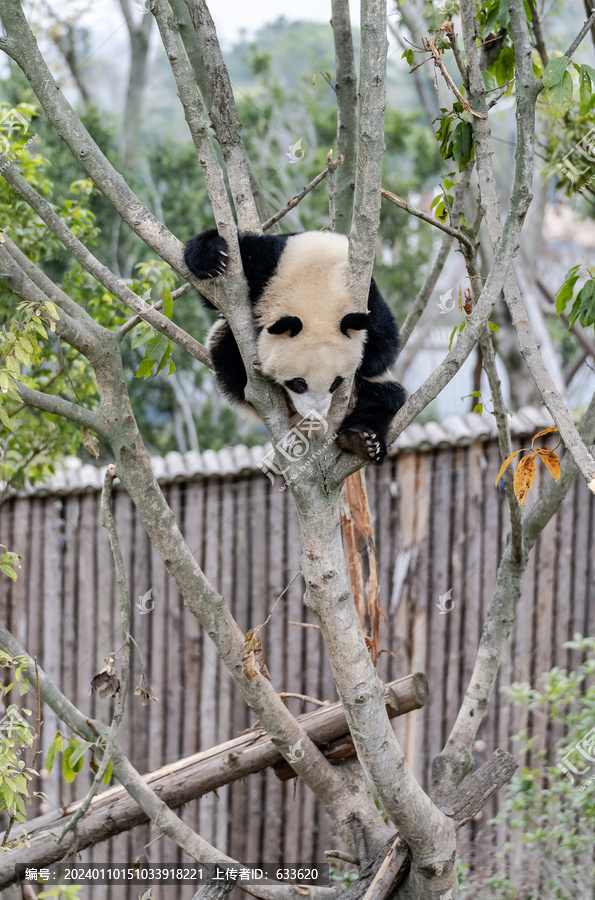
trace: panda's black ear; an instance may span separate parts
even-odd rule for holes
[[[340,326],[341,332],[347,336],[347,330],[365,330],[369,328],[369,315],[364,313],[349,313],[342,318]]]
[[[271,334],[283,334],[289,331],[289,336],[293,338],[302,330],[303,326],[302,321],[297,316],[283,316],[272,325],[268,327],[267,331]]]

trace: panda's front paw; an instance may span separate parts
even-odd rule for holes
[[[341,448],[354,454],[360,458],[378,465],[382,465],[387,453],[386,441],[374,430],[360,425],[342,429],[337,436],[337,443]]]
[[[215,278],[223,274],[226,270],[228,259],[228,246],[225,240],[218,233],[216,228],[196,236],[187,242],[184,252],[184,260],[191,272],[199,279]]]

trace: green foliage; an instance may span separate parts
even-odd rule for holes
[[[0,551],[3,547],[5,552],[0,552],[0,570],[13,581],[16,582],[17,578],[16,568],[21,568],[19,563],[20,557],[16,552],[8,551],[4,544],[0,544]]]
[[[435,121],[440,123],[436,133],[436,139],[440,144],[440,153],[444,160],[455,159],[461,172],[474,157],[474,152],[472,126],[469,120],[469,113],[465,110],[460,102],[456,101],[451,109],[441,108],[440,112]]]
[[[592,855],[595,849],[594,823],[595,819],[595,728],[595,639],[577,635],[563,647],[583,654],[583,662],[571,672],[556,667],[543,676],[541,690],[524,683],[513,684],[507,691],[512,704],[549,720],[559,736],[553,758],[549,759],[545,748],[538,748],[538,738],[530,738],[525,730],[516,736],[521,757],[532,749],[540,761],[539,768],[523,767],[507,787],[504,809],[494,822],[505,824],[513,839],[502,847],[500,858],[509,865],[514,858],[514,882],[502,876],[472,882],[475,889],[472,896],[478,900],[509,900],[535,898],[567,900],[590,896],[593,889]],[[534,871],[536,862],[540,865],[541,882],[538,890],[528,873]]]
[[[569,327],[573,326],[578,319],[584,329],[595,324],[595,269],[590,266],[587,270],[589,276],[580,288],[568,315]],[[576,284],[581,276],[580,271],[582,265],[578,264],[570,269],[556,297],[556,311],[560,316],[565,310],[568,303],[572,300]]]
[[[69,885],[61,884],[49,888],[39,893],[38,896],[39,900],[43,900],[43,898],[55,898],[55,900],[80,900],[80,895],[79,893],[82,888],[82,885]]]
[[[77,774],[83,769],[85,754],[90,750],[89,765],[92,771],[96,771],[96,764],[93,754],[97,747],[97,742],[82,741],[76,737],[67,738],[58,731],[48,749],[45,761],[45,770],[50,774],[56,762],[59,753],[61,756],[61,767],[62,775],[67,783],[72,783],[75,779]],[[112,778],[113,764],[111,760],[103,777],[103,783],[108,784]]]
[[[32,802],[32,797],[29,792],[29,784],[36,773],[21,757],[26,750],[34,748],[37,735],[29,720],[32,714],[31,710],[19,707],[16,703],[10,703],[0,723],[0,811],[5,811],[12,820],[22,823],[26,821],[26,804]],[[16,687],[22,696],[28,693],[29,683],[24,675],[24,667],[32,662],[27,656],[12,657],[0,650],[0,668],[12,670],[14,680],[4,686],[0,685],[0,695],[5,698]]]

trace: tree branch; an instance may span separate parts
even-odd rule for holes
[[[489,383],[498,431],[498,438],[501,460],[505,461],[512,453],[512,445],[508,414],[502,394],[501,384],[497,370],[492,335],[487,330],[480,338],[480,345],[483,367]],[[513,562],[518,563],[522,555],[522,530],[521,507],[515,495],[513,482],[514,478],[512,470],[509,466],[504,473],[505,486],[509,508],[511,528],[512,554]]]
[[[318,175],[296,195],[281,209],[266,221],[261,226],[263,232],[268,230],[294,208],[298,205],[300,201],[330,174],[334,173],[337,168],[341,166],[343,159],[339,156],[336,160],[329,159],[326,169]]]
[[[131,290],[106,266],[100,262],[70,230],[63,219],[54,211],[48,202],[35,191],[11,164],[1,169],[5,178],[18,195],[22,197],[40,217],[49,229],[61,242],[86,271],[130,309],[137,313],[138,317],[169,338],[206,366],[212,367],[211,355],[202,345],[177,325],[161,314]],[[91,323],[97,330],[98,326],[78,304],[68,298],[74,315]],[[203,284],[194,279],[195,284]],[[189,289],[184,286],[184,293]]]
[[[238,116],[230,80],[221,52],[214,23],[204,0],[186,0],[202,57],[209,93],[204,98],[222,150],[240,231],[260,233],[260,221],[253,198],[250,179],[250,173],[243,141],[241,123]]]
[[[158,828],[166,834],[185,852],[193,859],[206,865],[224,861],[240,865],[203,839],[165,805],[129,762],[119,745],[115,744],[113,757],[114,773],[118,780]],[[43,669],[31,662],[22,666],[24,676],[34,683],[38,673],[41,698],[69,728],[83,739],[94,743],[100,738],[107,739],[108,733],[106,726],[91,719],[80,712],[48,677]],[[263,886],[243,886],[250,893],[265,900],[299,900],[299,893],[291,887],[281,886],[270,888]],[[11,656],[27,656],[24,649],[0,621],[0,647]]]
[[[386,85],[387,32],[386,3],[382,0],[361,0],[361,36],[359,93],[360,103],[354,201],[354,211],[349,236],[349,265],[356,309],[366,311],[374,261],[377,235],[380,219]]]
[[[42,411],[63,417],[72,422],[92,430],[105,438],[107,433],[98,415],[93,411],[77,405],[65,399],[36,390],[21,382],[17,382],[16,387],[23,402]]]
[[[15,294],[26,302],[41,305],[50,299],[24,271],[9,250],[8,241],[0,244],[0,261],[1,277]],[[79,318],[75,319],[68,314],[60,301],[59,307],[59,320],[55,322],[56,331],[64,339],[88,358],[94,358],[94,350],[92,341],[93,333]],[[54,293],[54,300],[58,299]]]
[[[336,82],[335,87],[338,114],[337,127],[337,157],[343,157],[343,167],[339,170],[336,181],[335,213],[335,230],[343,234],[349,234],[353,210],[355,173],[357,150],[357,84],[350,13],[349,0],[331,0],[332,17],[331,22],[334,42],[336,69]]]
[[[167,0],[153,0],[152,8],[177,86],[179,96],[205,179],[208,194],[219,232],[226,241],[229,249],[228,273],[233,276],[241,269],[241,265],[237,240],[237,230],[225,185],[224,176],[214,151],[206,122],[203,115],[201,99],[194,74],[185,52],[175,18]],[[237,164],[237,160],[226,161],[228,168],[228,177],[233,180],[232,164]]]
[[[63,829],[58,840],[60,844],[69,832],[73,833],[76,841],[78,823],[85,815],[98,791],[112,758],[116,743],[117,734],[124,715],[129,686],[130,666],[130,630],[128,586],[124,564],[116,527],[111,510],[111,497],[116,471],[114,465],[109,465],[106,470],[101,499],[102,525],[107,529],[116,570],[123,639],[120,687],[104,752],[90,789],[72,818]]]
[[[513,560],[512,543],[509,534],[498,571],[495,592],[487,612],[474,667],[464,699],[444,749],[432,763],[433,797],[437,803],[447,802],[452,791],[471,768],[471,750],[496,681],[503,647],[511,632],[521,591],[521,583],[530,551],[538,536],[557,511],[573,483],[579,467],[568,452],[562,460],[560,478],[556,481],[552,480],[542,491],[539,499],[523,519],[523,546],[521,560]],[[595,440],[595,394],[579,428],[582,439],[588,444]]]
[[[409,340],[427,305],[441,274],[452,247],[453,237],[447,233],[443,237],[435,260],[400,330],[400,339],[399,356]],[[473,160],[465,168],[455,189],[453,203],[450,213],[450,218],[454,228],[458,228],[459,224],[464,212],[465,201],[469,187],[474,165]]]
[[[393,193],[383,188],[381,192],[383,198],[387,199],[410,214],[441,230],[446,234],[459,241],[459,243],[467,247],[470,252],[474,252],[474,245],[466,235],[458,229],[436,218],[422,210],[415,207]]]
[[[201,283],[191,275],[183,260],[183,245],[147,208],[137,197],[123,178],[110,163],[82,124],[79,118],[60,90],[40,53],[34,36],[25,17],[19,0],[3,0],[0,16],[7,34],[0,38],[0,46],[20,67],[30,83],[52,125],[68,146],[77,160],[127,224],[137,235],[177,272],[199,289]]]

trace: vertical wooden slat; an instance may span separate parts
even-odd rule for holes
[[[250,561],[249,557],[250,539],[250,530],[249,483],[247,479],[238,479],[234,484],[235,505],[234,510],[233,552],[230,561],[234,577],[234,583],[232,601],[232,610],[240,628],[246,633],[249,625],[250,581]],[[246,779],[234,784],[231,789],[230,800],[231,831],[230,836],[230,853],[235,858],[248,862],[246,854],[247,844],[247,830],[246,821],[248,815],[251,779]],[[232,717],[235,728],[238,734],[249,725],[248,708],[237,690],[232,697]]]
[[[271,610],[277,599],[283,592],[293,574],[288,576],[286,569],[284,554],[284,536],[283,529],[284,513],[283,494],[267,483],[266,495],[267,507],[266,533],[271,536],[268,542],[269,552],[267,593],[267,611]],[[278,864],[282,863],[284,819],[283,812],[284,799],[283,785],[271,770],[267,773],[266,798],[266,815],[264,821],[263,851],[266,855],[266,862]],[[265,656],[273,685],[277,691],[285,690],[283,658],[285,653],[284,633],[287,607],[282,598],[271,616],[271,620],[262,633]]]
[[[78,635],[77,631],[78,615],[78,568],[79,558],[80,496],[70,496],[65,498],[63,510],[64,523],[65,561],[62,590],[62,640],[61,644],[62,670],[60,687],[66,695],[76,694],[78,662]],[[62,778],[57,765],[51,775],[59,779],[61,803],[73,803],[77,798],[77,787],[75,783],[68,785]],[[63,725],[62,732],[66,734],[67,730]]]
[[[249,628],[253,628],[264,622],[271,607],[267,602],[267,568],[269,564],[269,541],[271,536],[266,529],[266,512],[268,495],[271,489],[269,480],[258,476],[252,480],[250,486],[250,526],[251,530],[250,551],[250,599]],[[263,859],[268,848],[264,845],[265,813],[268,773],[264,771],[251,778],[251,788],[254,793],[250,802],[250,821],[251,825],[247,843],[247,854],[250,862],[256,859]],[[270,645],[268,626],[263,631],[262,637],[265,660],[267,659]]]
[[[204,633],[203,638],[200,706],[201,714],[201,749],[205,749],[217,743],[217,694],[218,654],[212,641]],[[218,568],[219,560],[219,530],[218,501],[219,487],[217,479],[209,479],[205,487],[206,518],[205,551],[204,571],[208,579],[216,583],[219,576]],[[217,798],[213,793],[200,799],[199,833],[210,842],[217,827]]]
[[[63,556],[61,537],[61,502],[52,498],[47,504],[45,520],[45,533],[44,540],[45,546],[43,580],[45,606],[43,651],[40,655],[40,662],[48,677],[56,683],[60,684],[60,642],[61,624],[59,615],[61,586],[61,571]],[[48,749],[60,727],[60,723],[57,716],[50,708],[44,708],[41,747],[44,762]],[[47,805],[56,809],[59,804],[59,788],[55,778],[44,782],[43,789],[48,798]],[[23,520],[27,520],[25,504],[22,504]]]

